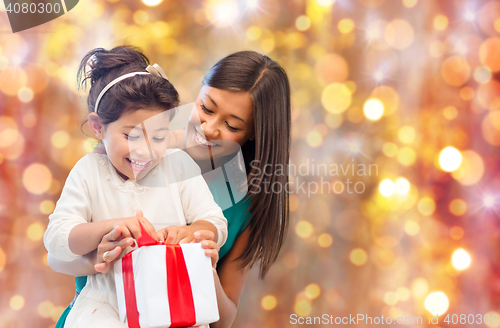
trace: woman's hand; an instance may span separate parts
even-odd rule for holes
[[[94,267],[97,272],[103,273],[107,273],[111,271],[113,267],[113,263],[117,260],[121,253],[124,248],[135,245],[134,239],[130,237],[123,238],[122,227],[118,226],[103,237],[100,244],[98,245],[96,257],[96,263]]]

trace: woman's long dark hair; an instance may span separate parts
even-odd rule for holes
[[[252,51],[241,51],[225,57],[213,66],[203,80],[204,85],[223,90],[249,92],[253,102],[253,111],[255,126],[255,140],[246,142],[242,147],[242,151],[248,176],[249,184],[248,196],[252,200],[249,209],[251,216],[249,225],[250,231],[249,244],[239,259],[242,263],[242,267],[253,264],[260,259],[260,278],[264,277],[276,259],[283,244],[289,223],[288,196],[288,168],[290,148],[290,90],[288,78],[284,70],[275,62],[268,57]],[[278,171],[282,174],[273,174]]]

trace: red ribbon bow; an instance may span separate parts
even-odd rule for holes
[[[166,250],[167,290],[169,302],[171,322],[170,327],[186,327],[193,326],[196,322],[194,303],[189,277],[182,250],[179,244],[165,244]],[[132,251],[122,258],[122,268],[124,287],[126,308],[128,324],[129,328],[140,328],[139,319],[139,313],[137,307],[134,278],[132,256]],[[137,241],[139,247],[157,245],[164,245],[151,237],[144,229],[141,224],[141,236]]]

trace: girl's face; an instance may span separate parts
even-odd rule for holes
[[[188,124],[186,134],[186,150],[193,159],[198,160],[207,160],[211,158],[218,158],[235,153],[248,140],[254,140],[254,134],[253,103],[249,92],[229,91],[218,89],[205,85],[201,90],[196,101],[195,109],[192,112]]]
[[[117,121],[110,123],[104,127],[102,139],[108,157],[120,176],[125,179],[138,180],[142,179],[150,170],[158,164],[165,152],[167,147],[167,137],[169,118],[168,112],[157,108],[150,108],[146,109],[130,110],[123,113]]]

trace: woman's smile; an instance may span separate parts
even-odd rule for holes
[[[199,146],[203,148],[208,149],[210,145],[210,147],[214,147],[221,146],[217,144],[208,140],[205,136],[200,133],[198,128],[196,127],[194,127],[195,132],[194,135],[194,139]]]

